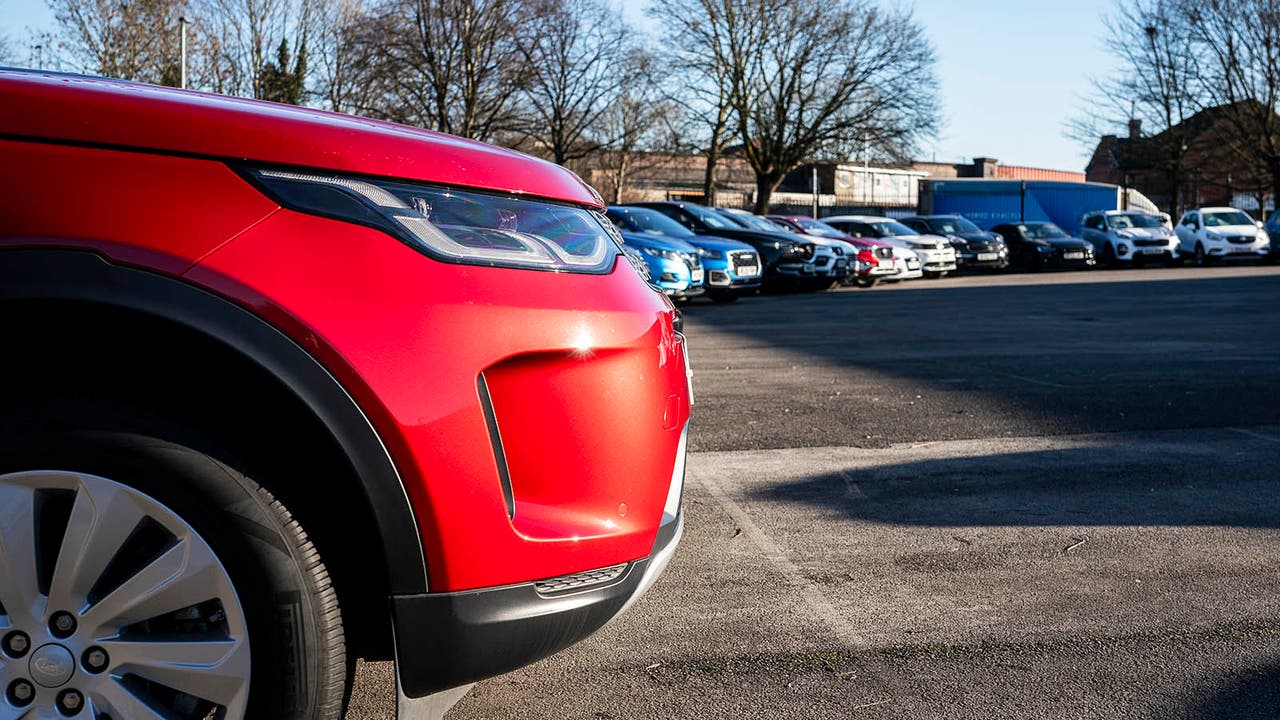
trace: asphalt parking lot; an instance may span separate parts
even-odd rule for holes
[[[450,718],[1280,718],[1280,268],[1244,267],[965,277],[870,290],[754,298],[726,307],[696,301],[685,309],[698,390],[686,497],[687,533],[665,579],[627,615],[568,652],[476,687]],[[348,719],[393,718],[390,666],[363,666]]]

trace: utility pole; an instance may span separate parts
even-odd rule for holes
[[[184,16],[179,17],[180,31],[180,89],[187,89],[187,26],[190,21]]]
[[[815,162],[812,166],[812,174],[811,178],[812,190],[812,217],[817,219],[819,211],[819,197],[818,170]]]
[[[32,46],[33,56],[34,54],[34,60],[33,64],[36,69],[43,70],[43,44],[37,43]]]

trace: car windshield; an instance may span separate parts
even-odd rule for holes
[[[695,234],[658,211],[645,208],[609,208],[605,214],[623,229],[653,235],[663,235],[675,237],[690,237]]]
[[[1236,226],[1253,225],[1254,223],[1248,215],[1239,211],[1223,211],[1219,212],[1209,212],[1203,213],[1204,227]]]
[[[1045,223],[1041,224],[1032,224],[1019,226],[1023,235],[1029,239],[1037,239],[1060,238],[1070,237],[1062,229],[1051,223]]]
[[[940,218],[927,220],[926,223],[931,230],[936,233],[943,234],[976,233],[982,231],[976,225],[964,218]]]
[[[1163,222],[1157,217],[1140,213],[1124,213],[1126,214],[1109,215],[1107,219],[1109,226],[1113,229],[1146,228],[1152,228],[1163,227]]]
[[[754,215],[741,213],[725,213],[730,217],[749,229],[771,232],[777,232],[782,231],[782,228],[765,218]]]
[[[795,221],[804,231],[807,234],[820,237],[833,238],[841,238],[845,236],[841,231],[832,226],[820,221],[811,219],[800,219]]]
[[[890,220],[884,221],[876,221],[867,223],[874,231],[878,237],[907,236],[915,236],[921,234],[916,231],[900,223]]]
[[[701,206],[686,204],[684,209],[711,229],[733,229],[737,224],[733,222],[716,212],[707,208]]]

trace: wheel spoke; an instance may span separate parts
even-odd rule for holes
[[[38,580],[34,518],[34,491],[29,488],[11,484],[0,483],[0,603],[9,615],[13,624],[28,624],[43,615]]]
[[[108,678],[106,682],[101,683],[89,691],[89,706],[92,711],[90,717],[105,715],[113,719],[130,720],[169,720],[165,716],[159,713],[143,700],[113,678]]]
[[[181,692],[227,707],[234,705],[242,700],[249,676],[250,660],[247,644],[239,640],[189,641],[114,641],[101,643],[112,659],[112,674],[130,673]]]
[[[84,483],[77,494],[50,585],[49,607],[83,611],[86,607],[88,594],[146,514],[131,496],[107,484]]]
[[[87,628],[109,629],[112,636],[121,628],[214,598],[226,590],[223,572],[208,548],[202,543],[183,538],[173,546],[109,594],[85,613],[83,621]]]

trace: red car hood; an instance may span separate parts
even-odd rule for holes
[[[600,197],[576,175],[559,166],[520,153],[425,130],[329,112],[129,82],[64,74],[0,69],[0,134],[262,163],[290,165],[527,194],[600,207]]]

